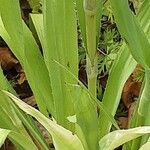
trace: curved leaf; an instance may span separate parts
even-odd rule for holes
[[[142,147],[138,150],[149,150],[150,148],[150,141],[141,146]]]
[[[5,140],[7,137],[13,140],[14,141],[23,148],[24,148],[24,150],[32,149],[33,150],[38,150],[36,146],[32,143],[32,141],[23,135],[19,133],[9,130],[3,129],[0,128],[0,148],[2,145],[5,141]],[[21,139],[23,140],[20,140]]]
[[[147,68],[149,68],[150,66],[150,61],[149,57],[150,53],[149,48],[150,50],[150,44],[147,38],[138,21],[134,15],[132,13],[129,8],[127,0],[110,0],[114,15],[118,28],[123,38],[125,39],[126,43],[130,49],[131,52],[133,57],[135,58],[135,60],[141,64],[142,64]]]
[[[19,107],[21,109],[28,114],[32,116],[38,120],[47,130],[51,135],[53,139],[55,148],[58,150],[84,150],[82,145],[81,142],[76,135],[74,135],[68,130],[59,125],[53,121],[44,116],[44,115],[37,110],[20,100],[16,97],[10,93],[6,91],[3,91],[6,95],[10,97]]]
[[[10,132],[10,130],[2,129],[0,129],[0,148],[2,146],[5,141],[5,140]]]
[[[108,134],[102,138],[99,142],[99,146],[100,146],[99,150],[112,150],[129,141],[139,137],[145,134],[150,133],[150,126],[146,126],[144,127],[139,127],[131,129],[125,130],[117,130]]]

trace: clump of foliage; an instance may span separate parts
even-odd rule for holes
[[[21,64],[26,74],[27,78],[36,100],[39,110],[32,107],[20,100],[16,93],[5,78],[1,69],[0,76],[0,114],[1,118],[0,125],[0,145],[1,147],[7,137],[11,140],[17,149],[28,149],[35,150],[39,149],[46,150],[50,149],[63,150],[112,150],[123,144],[123,149],[131,149],[133,150],[149,148],[149,139],[150,127],[149,111],[150,105],[149,100],[150,96],[149,91],[150,73],[149,69],[150,65],[150,53],[149,34],[150,0],[144,0],[140,8],[137,7],[137,15],[133,14],[129,7],[127,0],[109,0],[109,17],[111,21],[116,23],[119,31],[113,30],[106,31],[102,34],[99,30],[104,7],[106,7],[106,3],[101,0],[57,0],[53,1],[47,0],[39,1],[29,0],[30,4],[34,11],[30,15],[32,23],[30,29],[21,18],[20,8],[18,0],[0,0],[0,16],[0,35],[4,40],[17,58]],[[123,87],[126,81],[136,67],[137,63],[142,65],[145,70],[143,88],[140,95],[139,101],[136,106],[134,117],[130,124],[131,129],[125,130],[120,130],[114,118],[119,104]],[[86,88],[78,78],[78,68],[79,64],[78,49],[78,35],[77,24],[79,25],[82,41],[82,47],[85,51],[86,63],[86,68],[88,83]],[[101,98],[102,102],[97,99],[97,75],[105,70],[105,66],[109,73],[108,80],[104,94]],[[37,121],[47,130],[48,138],[53,140],[54,148],[50,147],[48,143],[40,132]],[[42,47],[43,55],[41,53],[32,32],[35,32]],[[117,43],[115,39],[116,32],[122,36],[122,40]],[[99,52],[103,53],[104,57],[98,56]],[[115,131],[110,132],[112,126]]]

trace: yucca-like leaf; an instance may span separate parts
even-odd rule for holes
[[[3,3],[3,7],[0,7],[0,12],[1,16],[0,21],[0,34],[5,41],[19,60],[23,67],[26,73],[28,81],[29,81],[31,87],[34,94],[39,107],[42,113],[47,114],[47,108],[52,114],[54,113],[53,108],[53,101],[51,91],[49,75],[43,59],[38,47],[32,35],[32,34],[28,28],[22,20],[21,17],[19,10],[19,5],[17,0],[5,0],[7,1],[0,0],[1,3]],[[38,82],[38,85],[36,81],[35,83],[35,78]],[[11,6],[13,8],[7,8]],[[43,79],[44,77],[44,80],[40,80]],[[41,71],[42,68],[42,73]]]
[[[107,86],[106,90],[104,94],[103,100],[102,100],[104,105],[107,106],[108,109],[112,115],[115,115],[116,110],[120,100],[122,91],[124,84],[128,78],[129,74],[130,75],[134,69],[136,65],[136,63],[134,59],[132,57],[129,50],[128,49],[127,44],[125,47],[125,42],[122,47],[121,46],[122,52],[120,51],[118,55],[121,55],[115,61],[111,71],[108,79]],[[149,2],[148,0],[146,3],[146,5],[142,5],[138,13],[137,18],[138,18],[143,29],[145,33],[148,33],[148,29],[150,25],[150,23],[145,21],[146,20],[149,18],[149,13],[147,13],[144,15],[143,16],[143,12],[149,12],[149,10],[147,6]],[[101,116],[100,114],[100,122],[99,120],[100,127],[101,137],[110,132],[111,123],[107,123],[110,121],[107,121],[103,115],[103,112]],[[115,94],[115,96],[109,97],[113,94]],[[147,34],[149,38],[150,34]],[[118,81],[119,78],[121,82]],[[113,83],[113,79],[114,81],[116,83]],[[115,79],[113,78],[118,77]],[[126,78],[125,76],[126,74]],[[117,81],[119,82],[116,82]],[[121,90],[118,90],[119,89]]]
[[[119,30],[123,38],[125,39],[126,43],[129,47],[132,54],[136,61],[148,68],[150,67],[150,61],[149,57],[150,53],[149,48],[150,50],[150,45],[148,40],[141,27],[135,16],[132,13],[129,8],[127,0],[119,0],[121,1],[114,0],[110,0],[116,22]]]
[[[148,140],[148,142],[141,146],[139,150],[149,150],[150,146],[150,142]]]
[[[1,147],[3,143],[4,143],[6,138],[9,137],[7,138],[13,139],[13,141],[17,142],[15,143],[21,146],[24,150],[32,149],[33,150],[38,150],[35,145],[32,144],[31,140],[26,137],[23,135],[13,131],[5,129],[0,128],[0,147]],[[21,139],[23,140],[20,140]]]
[[[13,141],[16,147],[22,146],[20,147],[25,150],[31,149],[34,150],[38,150],[38,146],[37,148],[36,146],[30,138],[20,133],[13,131],[11,131],[8,136],[9,139]]]
[[[47,130],[52,136],[54,143],[55,146],[57,150],[84,150],[82,145],[80,141],[76,135],[74,135],[68,130],[59,125],[50,119],[49,119],[46,117],[41,113],[37,110],[20,100],[16,97],[10,93],[6,91],[3,91],[4,93],[12,99],[19,108],[28,114],[32,116],[40,122]]]
[[[140,101],[138,107],[138,112],[140,119],[140,121],[136,124],[137,126],[144,125],[150,125],[150,120],[148,116],[150,115],[149,109],[150,107],[150,99],[149,101],[150,97],[149,91],[150,79],[150,71],[148,70],[146,70],[145,73],[145,82],[143,90],[140,97]],[[141,145],[142,145],[148,140],[149,136],[148,135],[143,137],[142,136]],[[132,144],[135,146],[138,145],[136,142]]]
[[[30,14],[30,19],[31,23],[30,23],[32,27],[32,23],[35,29],[36,34],[37,33],[39,39],[43,49],[45,49],[44,45],[45,46],[44,42],[45,43],[44,33],[43,18],[43,14]]]
[[[32,89],[38,105],[40,109],[40,107],[41,107],[43,111],[40,112],[43,112],[45,108],[46,106],[47,108],[51,114],[55,114],[54,109],[54,105],[52,93],[51,86],[50,77],[49,79],[48,71],[44,62],[44,60],[33,38],[32,34],[27,27],[27,26],[24,25],[25,45],[26,49],[25,51],[25,55],[24,64],[25,62],[24,69],[26,73],[27,77],[27,78]],[[38,84],[34,80],[32,80],[36,78],[38,82]],[[28,48],[31,48],[29,52]],[[34,59],[30,59],[33,57],[34,55]],[[42,73],[41,71],[42,68]],[[32,44],[31,42],[32,40]]]
[[[139,127],[131,129],[125,130],[117,130],[110,133],[106,135],[100,140],[99,145],[100,146],[99,150],[112,150],[129,141],[139,137],[145,134],[146,134],[150,133],[150,127],[148,126],[144,126],[146,127]]]
[[[83,91],[84,88],[84,92],[89,94],[91,98],[91,100],[90,98],[92,104],[95,103],[93,104],[97,105],[98,109],[100,109],[103,113],[106,118],[113,124],[116,129],[120,129],[119,128],[117,124],[116,121],[113,117],[109,112],[109,111],[105,105],[92,95],[82,82],[73,74],[65,67],[58,62],[55,61],[56,64],[60,67],[65,70],[67,74],[71,75],[79,84],[81,87]],[[74,91],[73,93],[67,93],[72,96],[70,97],[76,97],[78,95],[78,91]],[[70,84],[73,86],[77,86],[78,85],[74,85]]]
[[[0,125],[1,127],[6,128],[12,131],[13,129],[18,131],[22,130],[21,123],[26,127],[30,133],[34,139],[35,143],[39,146],[37,147],[43,149],[48,150],[48,146],[45,141],[45,140],[42,136],[37,127],[35,124],[35,122],[32,117],[28,116],[24,113],[18,109],[18,107],[9,101],[10,100],[6,97],[0,92],[0,101],[1,99],[0,108],[0,117],[1,115]],[[16,95],[17,95],[13,88],[12,88],[10,84],[4,76],[2,71],[0,68],[0,88],[4,90],[6,90]],[[22,133],[22,135],[25,135],[25,133]],[[29,137],[27,138],[32,141]]]
[[[0,128],[4,128],[10,130],[10,133],[8,137],[14,144],[17,144],[16,147],[19,145],[25,149],[32,148],[30,149],[37,150],[37,148],[28,134],[23,125],[19,119],[16,113],[15,112],[15,111],[8,101],[9,100],[5,98],[7,97],[3,95],[3,96],[0,95],[1,102],[0,111],[1,120],[0,123]],[[6,101],[7,105],[7,108],[2,101],[2,100]],[[0,93],[1,95],[2,93],[2,92]],[[21,141],[19,140],[22,139]]]
[[[107,83],[106,89],[102,102],[105,107],[107,107],[108,111],[114,116],[118,107],[120,100],[122,92],[122,90],[126,81],[130,75],[133,71],[137,63],[135,61],[132,56],[131,56],[129,51],[125,44],[125,42],[122,46],[120,51],[119,52],[118,56],[114,62],[113,66],[110,73]],[[102,137],[110,131],[111,127],[111,122],[107,120],[103,112],[101,111],[99,119],[99,131],[100,137]],[[111,98],[110,96],[111,94]]]
[[[137,113],[135,117],[134,115],[134,119],[136,116],[136,121],[131,124],[132,126],[149,125],[150,125],[150,121],[148,115],[149,117],[149,110],[148,112],[149,104],[149,100],[150,96],[148,90],[149,92],[149,68],[148,70],[145,66],[145,83],[142,89],[143,89],[141,94],[140,95],[139,101]],[[150,24],[150,22],[148,21],[150,18],[150,12],[149,5],[150,7],[150,2],[149,0],[145,0],[142,5],[140,10],[138,14],[138,19],[141,20],[142,25],[144,28],[144,32],[146,33],[148,40],[150,36],[149,32]],[[139,139],[133,141],[132,144],[132,149],[136,149],[141,145],[142,145],[147,141],[149,136],[147,135],[146,135],[141,138],[137,138]],[[147,53],[145,50],[145,54],[147,55]]]
[[[137,119],[138,120],[139,120],[136,124],[137,126],[147,124],[145,125],[149,125],[150,123],[149,119],[146,117],[149,113],[147,110],[147,114],[145,110],[145,105],[147,109],[149,106],[149,96],[148,91],[149,87],[147,86],[149,82],[149,70],[150,62],[148,56],[149,56],[149,52],[150,46],[148,38],[146,38],[150,35],[146,36],[144,33],[139,23],[129,9],[127,1],[120,1],[118,2],[114,0],[111,0],[111,4],[113,8],[114,15],[119,29],[122,35],[125,39],[128,46],[134,58],[145,67],[146,71],[145,75],[147,80],[144,87],[143,92],[140,98],[139,111],[139,115]],[[141,15],[139,14],[138,14],[141,20],[144,22],[145,30],[146,31],[149,33],[148,28],[149,30],[149,22],[145,20],[148,20],[150,12],[149,11],[150,2],[146,0],[145,1],[142,6],[143,10],[140,11]],[[132,149],[136,149],[139,147],[140,143],[140,139],[136,141],[133,141],[131,148]],[[142,144],[146,142],[144,141],[147,141],[148,136],[143,138],[142,139]],[[144,117],[140,116],[141,114],[143,115],[144,113]],[[121,9],[124,8],[124,10]]]
[[[149,102],[150,95],[149,91],[150,79],[150,71],[148,70],[146,70],[145,73],[145,83],[143,91],[140,98],[141,98],[140,101],[138,111],[138,113],[142,116],[148,115],[146,114],[149,112],[150,100]]]
[[[0,114],[1,118],[0,123],[0,127],[3,128],[7,129],[14,133],[9,135],[10,140],[17,146],[22,143],[23,144],[24,142],[27,148],[30,145],[26,144],[28,143],[31,145],[31,149],[33,146],[35,147],[31,138],[30,137],[31,133],[33,138],[34,136],[36,143],[37,146],[38,144],[38,148],[44,148],[45,150],[49,149],[46,147],[48,147],[45,141],[41,136],[37,128],[34,124],[35,124],[32,118],[23,113],[10,101],[8,97],[6,97],[1,91],[0,93],[0,101],[1,99],[0,108]],[[11,92],[16,95],[16,93],[6,79],[3,74],[2,70],[0,70],[0,88]],[[27,133],[25,127],[24,129],[24,125],[28,130],[29,133],[30,131],[30,135]],[[20,143],[19,142],[20,139],[23,139]],[[28,139],[27,143],[26,142],[27,138]],[[24,137],[21,137],[22,136]]]
[[[75,102],[75,107],[76,121],[77,119],[76,124],[80,126],[80,128],[82,131],[83,134],[80,138],[80,134],[79,133],[79,137],[82,142],[85,143],[81,140],[84,140],[85,138],[87,145],[85,147],[87,146],[89,148],[86,150],[97,150],[98,148],[98,121],[97,106],[93,101],[90,96],[89,93],[79,86],[75,86],[77,92],[74,94],[78,94],[78,96]],[[84,139],[82,139],[83,137],[84,135]],[[77,134],[78,136],[78,131]]]
[[[0,149],[1,147],[5,141],[5,140],[10,132],[9,130],[4,129],[0,129]]]
[[[84,7],[83,3],[84,5],[83,0],[76,0],[77,11],[78,21],[80,23],[78,23],[80,27],[81,31],[82,38],[84,43],[85,48],[87,48],[87,44],[86,33],[86,27],[85,18]]]
[[[7,0],[5,1],[1,0],[0,3],[3,4],[3,8],[1,4],[0,6],[0,14],[2,18],[2,20],[4,23],[5,28],[8,33],[11,40],[14,40],[12,41],[19,47],[21,48],[17,51],[16,52],[17,57],[21,58],[21,54],[20,55],[19,50],[23,52],[22,53],[24,52],[23,49],[24,51],[23,36],[23,28],[21,18],[21,13],[19,12],[20,10],[19,5],[19,1],[15,0]],[[16,19],[15,21],[13,18],[13,17]],[[13,14],[12,12],[13,10]]]
[[[141,26],[145,26],[144,27],[143,29],[145,33],[148,33],[146,35],[149,41],[149,34],[150,36],[149,30],[150,22],[148,21],[150,17],[149,18],[150,10],[149,9],[150,5],[150,1],[148,0],[144,0],[144,2],[143,2],[141,7],[137,15],[138,17],[137,18],[141,25]]]
[[[22,132],[27,135],[27,133],[25,133],[25,130],[15,111],[9,100],[10,99],[6,96],[0,91],[0,101],[1,99],[0,108],[1,108],[0,111],[1,116],[0,114],[1,118],[2,117],[0,122],[0,126],[4,128],[5,127],[9,129],[15,129],[15,126],[18,127],[18,131],[21,132]],[[12,93],[13,89],[12,91],[11,88],[7,86],[7,82],[2,73],[2,70],[0,70],[0,83],[1,83],[0,87],[2,90],[2,88],[6,90],[8,90],[9,89]]]
[[[76,84],[76,80],[75,80],[70,76],[67,75],[60,67],[55,64],[54,60],[58,61],[60,63],[66,67],[69,70],[77,77],[78,77],[78,57],[77,34],[77,29],[76,16],[74,0],[58,0],[54,1],[44,0],[43,3],[44,7],[43,8],[44,33],[45,41],[44,52],[43,50],[45,62],[47,66],[49,73],[52,87],[52,91],[54,100],[54,106],[56,113],[55,118],[58,122],[60,124],[67,128],[73,129],[67,119],[67,117],[74,114],[73,102],[73,98],[70,99],[68,96],[68,89],[66,85],[65,84],[67,83]],[[70,91],[71,93],[71,89],[69,89]]]

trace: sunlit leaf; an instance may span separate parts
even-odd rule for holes
[[[149,150],[150,148],[150,142],[149,142],[145,143],[145,144],[141,146],[139,150]]]
[[[2,146],[5,141],[5,140],[10,132],[9,130],[4,129],[0,129],[0,148]]]
[[[6,91],[2,91],[11,98],[19,107],[21,109],[28,114],[32,116],[38,120],[47,130],[51,135],[53,139],[55,147],[58,149],[56,150],[84,150],[82,145],[80,141],[76,135],[74,135],[68,130],[57,124],[51,120],[46,117],[41,113],[37,110],[23,102],[13,95]]]
[[[99,144],[100,148],[99,150],[112,150],[129,141],[141,136],[145,134],[150,133],[150,127],[148,126],[144,126],[146,127],[139,127],[131,129],[125,130],[117,130],[110,133],[105,136],[100,140]]]

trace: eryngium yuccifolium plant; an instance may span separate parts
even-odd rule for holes
[[[21,13],[18,0],[0,0],[0,35],[20,62],[23,68],[39,109],[38,110],[20,100],[17,94],[6,79],[1,69],[0,76],[0,146],[2,146],[7,137],[14,145],[16,149],[47,150],[51,149],[62,150],[112,150],[122,145],[124,149],[133,149],[131,150],[143,149],[148,150],[149,146],[150,121],[149,118],[149,100],[150,96],[149,92],[150,70],[149,51],[150,47],[149,40],[150,12],[149,8],[150,4],[150,0],[143,0],[140,9],[136,9],[137,15],[133,14],[129,7],[127,0],[110,0],[109,6],[112,18],[115,23],[122,38],[121,46],[117,52],[108,76],[106,87],[100,102],[97,98],[97,94],[98,58],[97,51],[100,40],[99,39],[102,33],[100,32],[101,20],[103,13],[103,6],[106,2],[99,0],[48,0],[38,1],[30,0],[29,3],[33,9],[33,13],[30,14],[30,24],[28,27],[21,17]],[[124,85],[128,78],[132,73],[137,64],[141,64],[145,71],[143,86],[135,110],[134,117],[130,123],[129,129],[120,130],[114,118],[120,101],[122,92]],[[78,58],[78,36],[77,23],[81,31],[81,36],[83,48],[86,53],[86,59],[87,87],[84,86],[78,78],[79,63]],[[37,42],[37,38],[42,48],[42,55]],[[42,9],[40,15],[38,9]],[[44,135],[41,127],[44,131]]]

